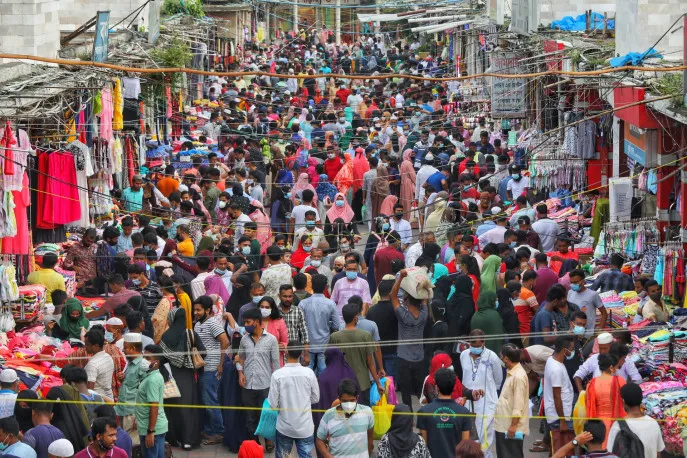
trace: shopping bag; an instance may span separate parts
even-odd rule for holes
[[[383,435],[387,433],[391,424],[391,419],[394,408],[394,406],[387,403],[387,399],[386,394],[382,394],[381,398],[378,404],[372,407],[374,418],[374,436],[375,440],[381,439]]]
[[[573,412],[573,428],[576,435],[581,434],[584,430],[584,425],[586,418],[587,414],[586,409],[586,391],[582,391],[579,395],[578,399],[574,407]]]
[[[379,403],[381,399],[381,395],[377,389],[375,384],[370,391],[370,397],[369,402],[370,402],[369,406],[375,406]],[[381,385],[384,390],[385,393],[387,393],[386,378],[384,377],[379,380]]]
[[[265,399],[262,409],[259,422],[255,432],[255,436],[260,436],[266,439],[266,440],[275,441],[276,437],[276,426],[278,415],[278,410],[272,409],[269,404],[268,399]]]

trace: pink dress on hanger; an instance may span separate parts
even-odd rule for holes
[[[44,215],[45,220],[54,224],[65,224],[81,219],[81,211],[74,158],[72,154],[68,153],[52,152],[49,157],[49,176],[47,186],[47,199],[52,200],[52,211],[46,211]],[[58,179],[52,179],[53,176]]]
[[[112,119],[113,121],[114,108],[112,92],[108,83],[103,89],[101,93],[102,110],[98,116],[100,117],[100,136],[107,140],[112,140],[113,138]]]
[[[27,255],[31,253],[31,246],[27,212],[27,208],[31,202],[28,176],[23,172],[23,186],[21,190],[13,190],[12,193],[15,205],[14,209],[16,222],[17,231],[15,237],[6,237],[2,239],[2,248],[1,252],[4,254],[10,254]]]

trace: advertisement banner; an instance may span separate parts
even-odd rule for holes
[[[159,37],[160,31],[160,12],[163,0],[151,0],[148,5],[149,10],[148,13],[148,44],[154,44]]]
[[[523,78],[511,78],[493,77],[491,80],[491,101],[492,117],[497,118],[522,118],[526,117],[526,80]],[[519,56],[515,53],[511,52],[494,52],[491,56],[491,64],[492,72],[506,74],[515,74],[522,73],[522,69]]]
[[[109,19],[110,11],[98,11],[97,14],[96,26],[94,43],[92,61],[95,62],[106,62],[108,55],[109,27]]]
[[[633,191],[632,180],[628,178],[609,179],[610,222],[627,221],[631,219],[631,215]]]

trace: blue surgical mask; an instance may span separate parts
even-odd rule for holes
[[[215,273],[220,276],[222,276],[226,274],[227,270],[217,269],[215,269]]]
[[[305,222],[305,226],[309,228],[311,228],[315,226],[316,222],[311,220],[309,220]]]
[[[114,336],[111,332],[107,331],[105,333],[105,340],[110,343],[112,343],[114,340]]]
[[[484,348],[482,347],[470,347],[470,352],[475,355],[481,355],[483,351]]]
[[[573,351],[570,355],[566,356],[567,361],[568,360],[572,360],[575,356],[575,352]]]
[[[571,290],[575,292],[579,292],[581,288],[582,287],[578,284],[573,283],[572,285],[571,283]]]
[[[291,199],[292,195],[292,194],[293,193],[290,192],[286,193],[285,197],[288,199]]]
[[[574,326],[573,331],[574,334],[577,335],[584,335],[585,331],[586,331],[585,327],[581,326]]]
[[[498,310],[500,305],[499,301],[497,300],[495,304],[495,309]]]
[[[252,298],[252,302],[257,305],[262,299],[265,296],[255,296]]]
[[[310,265],[317,268],[321,266],[321,260],[311,260]]]
[[[141,282],[141,280],[139,279],[132,279],[132,283],[136,286],[139,286]]]
[[[521,179],[520,178],[520,174],[512,174],[511,177],[515,180]]]
[[[347,279],[352,281],[356,279],[357,277],[357,272],[353,271],[346,271],[346,275]]]
[[[254,333],[255,329],[255,325],[248,325],[250,326],[245,326],[245,328],[244,328],[247,334],[251,335]]]
[[[335,203],[336,207],[340,207],[338,208],[344,207],[345,203],[343,200],[336,200]]]
[[[251,250],[250,246],[246,246],[242,247],[241,251],[244,256],[246,256],[250,254]]]
[[[382,227],[383,232],[384,231],[388,231],[390,228],[390,223],[384,223]]]
[[[303,246],[304,251],[309,252],[311,251],[312,247],[313,246]]]
[[[510,242],[509,247],[511,248],[515,248],[517,245],[517,243],[515,242]]]

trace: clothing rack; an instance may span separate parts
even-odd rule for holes
[[[637,259],[644,255],[657,256],[660,242],[660,233],[657,228],[657,222],[656,218],[638,218],[638,219],[622,222],[609,222],[604,225],[604,234],[605,248],[607,253],[620,253],[629,259]]]

